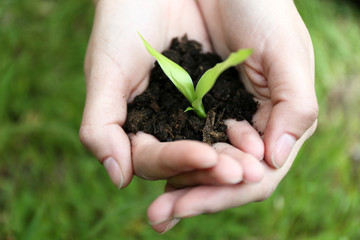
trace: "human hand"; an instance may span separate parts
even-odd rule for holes
[[[168,192],[156,199],[149,208],[148,216],[155,230],[161,232],[166,231],[177,223],[179,219],[205,213],[211,213],[242,205],[250,202],[264,200],[270,196],[290,168],[299,150],[306,139],[310,137],[316,128],[317,104],[314,88],[314,64],[313,51],[310,37],[292,1],[283,0],[277,1],[261,0],[257,1],[245,0],[240,1],[230,0],[219,1],[215,0],[199,0],[199,4],[207,26],[215,51],[224,57],[240,48],[253,48],[256,52],[243,64],[241,69],[246,88],[252,93],[260,104],[259,109],[253,119],[257,130],[263,133],[263,137],[265,148],[264,160],[265,176],[258,184],[243,183],[225,186],[202,186],[180,189],[168,188]],[[239,137],[230,142],[235,146],[247,152],[251,147],[248,141]],[[229,149],[221,143],[214,147],[220,153]],[[242,128],[235,128],[239,135],[247,132],[248,126]],[[252,132],[246,136],[252,136],[256,139],[257,135]],[[236,156],[232,150],[228,155]],[[235,130],[229,129],[229,134]]]
[[[254,117],[255,127],[263,134],[265,147],[265,160],[271,166],[279,168],[284,164],[290,153],[295,142],[311,127],[315,124],[318,110],[314,86],[314,57],[312,43],[307,30],[295,6],[293,1],[281,0],[274,1],[262,0],[255,1],[247,0],[238,1],[234,0],[216,1],[217,0],[203,1],[199,0],[200,6],[213,44],[216,52],[223,56],[227,56],[230,52],[242,48],[253,48],[255,53],[242,65],[240,70],[243,74],[244,83],[248,91],[252,93],[260,104],[259,109]]]
[[[150,1],[134,0],[130,1],[98,0],[96,6],[96,11],[93,28],[87,50],[84,67],[86,82],[86,101],[80,131],[80,138],[82,142],[97,158],[105,167],[113,183],[120,188],[127,186],[132,179],[133,173],[131,158],[130,143],[127,135],[122,128],[126,118],[127,103],[146,88],[148,83],[150,70],[153,64],[153,59],[145,50],[137,33],[140,32],[156,49],[161,50],[165,48],[172,38],[186,34],[191,38],[203,43],[205,49],[210,50],[209,43],[204,25],[195,2],[191,0],[177,1],[156,0]]]
[[[172,191],[162,195],[154,201],[148,210],[148,215],[150,223],[155,230],[159,232],[165,232],[177,223],[181,218],[188,217],[195,215],[194,208],[200,209],[196,214],[201,214],[201,203],[207,201],[202,198],[204,193],[203,189],[209,189],[209,199],[207,207],[221,210],[219,207],[227,208],[229,203],[230,199],[225,200],[220,198],[215,199],[210,195],[224,192],[226,189],[240,186],[245,183],[251,185],[259,182],[263,179],[264,173],[264,164],[257,158],[251,154],[242,151],[226,143],[217,143],[214,148],[206,144],[196,141],[192,141],[186,140],[167,143],[161,143],[154,137],[148,134],[139,132],[131,135],[132,157],[135,174],[144,179],[150,180],[167,179],[168,183],[165,192]],[[244,124],[246,126],[235,126],[240,129],[245,129],[250,132],[243,131],[240,135],[245,136],[256,136],[255,131],[246,121],[239,123],[228,123],[231,124]],[[259,135],[257,139],[252,137],[252,142],[256,145],[261,146],[262,141]],[[230,132],[229,137],[230,141],[234,141],[239,136]],[[186,190],[177,188],[187,187]]]

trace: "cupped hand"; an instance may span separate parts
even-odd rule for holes
[[[192,216],[207,212],[201,210],[202,203],[208,201],[209,212],[224,209],[229,207],[229,199],[224,199],[216,198],[210,195],[220,193],[229,188],[233,188],[245,184],[253,184],[261,182],[264,176],[264,164],[259,159],[260,154],[263,154],[262,147],[262,140],[260,136],[256,137],[256,130],[246,122],[239,123],[229,123],[227,124],[243,125],[236,128],[242,131],[234,131],[235,135],[229,134],[230,141],[236,141],[238,133],[246,138],[246,135],[253,136],[251,140],[255,145],[260,146],[259,149],[254,149],[252,154],[243,151],[227,143],[217,143],[214,147],[201,142],[185,140],[166,143],[159,142],[156,138],[148,134],[139,132],[131,135],[132,156],[134,171],[136,175],[144,179],[149,180],[167,179],[168,183],[165,192],[172,191],[162,195],[154,201],[148,210],[148,216],[151,224],[154,229],[159,232],[164,232],[172,227],[181,218]],[[204,189],[209,189],[208,199],[204,200],[202,195]],[[234,126],[229,126],[229,130]],[[258,158],[254,157],[258,154]]]
[[[150,70],[154,60],[146,51],[137,33],[141,33],[153,47],[159,51],[164,50],[173,37],[181,36],[186,33],[189,37],[203,43],[205,49],[209,49],[209,43],[204,25],[196,3],[192,0],[176,1],[158,0],[148,1],[136,0],[128,1],[106,0],[98,0],[96,6],[96,12],[92,31],[86,55],[84,67],[86,80],[86,101],[80,131],[80,138],[82,142],[97,158],[104,166],[114,184],[120,188],[128,185],[132,178],[133,172],[131,157],[130,142],[127,135],[122,128],[126,118],[127,103],[147,87]]]
[[[145,133],[140,132],[131,135],[132,156],[134,172],[137,176],[147,180],[153,180],[166,179],[171,186],[179,188],[202,185],[221,185],[236,184],[243,181],[250,182],[257,182],[261,180],[263,176],[263,167],[259,159],[250,153],[242,151],[228,144],[224,143],[219,144],[226,146],[220,151],[210,145],[197,141],[185,140],[170,142],[160,142],[154,137]],[[260,136],[252,141],[261,148],[262,142]],[[249,126],[248,131],[256,131],[247,123],[245,124]]]
[[[215,51],[224,57],[240,48],[253,48],[255,53],[240,67],[247,90],[253,94],[259,103],[259,108],[253,120],[255,128],[261,133],[265,148],[263,166],[265,170],[265,176],[257,183],[242,182],[238,184],[218,186],[200,186],[177,189],[169,186],[166,193],[157,198],[148,209],[148,218],[157,232],[164,232],[174,226],[180,219],[206,213],[211,213],[257,201],[265,200],[271,195],[290,168],[299,150],[303,144],[315,131],[318,108],[314,87],[314,60],[312,44],[307,30],[293,2],[285,0],[274,1],[262,0],[255,1],[251,0],[199,0],[199,5]],[[236,159],[241,150],[248,152],[253,148],[250,139],[256,139],[260,136],[248,127],[239,127],[239,122],[230,121],[228,131],[228,135],[233,146],[238,147],[237,151],[233,148],[223,144],[216,145],[215,149],[219,154],[223,153]]]
[[[296,143],[288,159],[281,169],[276,169],[270,166],[264,161],[259,161],[260,166],[255,164],[256,162],[250,157],[253,155],[247,155],[244,160],[244,152],[226,143],[219,143],[214,145],[216,152],[227,156],[239,162],[251,163],[251,165],[241,165],[252,177],[252,181],[242,181],[236,184],[210,185],[203,185],[181,188],[177,188],[170,184],[165,187],[165,193],[156,198],[148,208],[148,218],[150,223],[155,231],[162,233],[167,231],[177,224],[182,219],[192,217],[203,214],[209,214],[219,212],[227,209],[241,206],[252,202],[263,201],[272,195],[278,184],[286,174],[290,168],[297,153],[304,142],[311,134],[315,130],[312,126]],[[226,172],[222,172],[222,176],[226,176]],[[181,173],[178,177],[181,177]]]
[[[316,122],[318,109],[314,86],[314,55],[310,36],[293,2],[285,0],[259,0],[255,1],[249,0],[229,0],[219,1],[215,0],[205,1],[199,0],[200,5],[211,40],[216,51],[222,56],[226,56],[231,52],[241,48],[254,48],[254,53],[241,67],[244,82],[248,91],[252,93],[260,104],[259,109],[254,118],[255,127],[263,134],[265,149],[265,161],[271,166],[279,168],[284,164],[297,140],[307,132]]]

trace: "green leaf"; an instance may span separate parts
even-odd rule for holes
[[[252,54],[253,50],[251,49],[241,49],[236,52],[230,54],[228,58],[224,61],[215,65],[214,67],[206,71],[200,79],[196,87],[195,93],[196,95],[196,99],[200,99],[201,100],[208,91],[212,88],[216,81],[216,80],[222,72],[231,67],[235,66],[239,64],[245,60]]]
[[[156,58],[160,66],[169,79],[170,79],[177,88],[189,101],[191,103],[195,100],[196,96],[195,94],[193,82],[189,74],[180,66],[160,53],[158,52],[147,43],[143,37],[139,34],[146,48],[151,55]]]
[[[191,107],[187,107],[185,111],[183,112],[186,112],[194,110],[195,109]]]

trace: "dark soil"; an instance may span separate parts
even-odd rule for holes
[[[200,119],[193,111],[183,112],[190,104],[186,98],[182,95],[162,71],[157,61],[152,70],[148,89],[134,99],[133,103],[128,104],[128,113],[127,120],[124,127],[125,131],[134,133],[141,131],[151,134],[161,141],[171,141],[185,139],[199,140],[209,144],[227,141],[225,119],[229,119],[246,120],[252,124],[252,117],[257,109],[258,103],[254,101],[252,95],[245,90],[238,73],[235,68],[231,68],[222,73],[216,82],[212,90],[203,98],[203,102],[207,115],[207,119]],[[222,61],[220,57],[213,53],[202,53],[202,48],[201,44],[193,40],[189,40],[185,36],[180,39],[173,39],[169,49],[163,52],[164,55],[180,65],[189,73],[194,82],[195,87],[198,80],[206,70],[212,67],[217,63]]]

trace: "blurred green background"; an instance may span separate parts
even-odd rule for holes
[[[156,234],[147,223],[146,209],[153,199],[162,192],[163,183],[151,183],[135,179],[127,189],[119,191],[112,185],[105,171],[92,155],[83,148],[78,139],[78,132],[85,95],[84,77],[82,69],[84,56],[93,18],[93,6],[90,0],[0,0],[0,239],[225,239],[360,239],[360,93],[360,28],[359,9],[343,1],[321,0],[295,0],[296,4],[307,25],[313,40],[316,57],[316,87],[320,108],[319,122],[317,132],[304,146],[291,170],[270,199],[260,203],[255,203],[213,215],[196,217],[182,222],[165,235]]]

